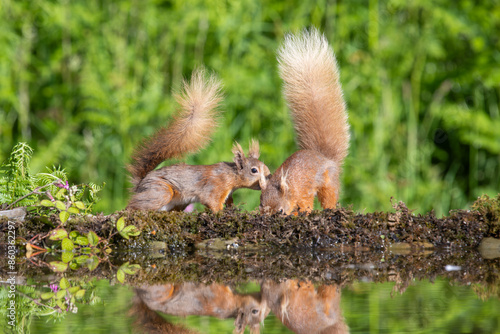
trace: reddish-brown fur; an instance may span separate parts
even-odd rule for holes
[[[269,179],[267,186],[261,193],[261,212],[267,213],[280,212],[287,214],[299,211],[312,211],[315,196],[317,196],[323,208],[335,208],[338,199],[340,182],[339,178],[343,161],[348,152],[349,140],[349,126],[347,120],[347,114],[339,80],[339,75],[335,57],[325,38],[315,28],[297,35],[288,35],[278,53],[280,74],[284,81],[284,96],[288,103],[295,126],[298,144],[301,150],[290,156]]]
[[[259,145],[256,141],[251,142],[248,157],[237,142],[233,147],[234,163],[223,162],[211,165],[196,166],[181,164],[170,165],[157,170],[153,170],[163,161],[197,151],[206,146],[217,124],[218,106],[221,100],[220,83],[213,77],[206,79],[203,69],[194,72],[190,83],[184,83],[182,94],[178,95],[177,99],[181,107],[169,126],[161,129],[134,152],[132,164],[127,168],[132,175],[133,193],[127,208],[134,210],[182,210],[191,203],[200,202],[215,212],[222,210],[224,203],[232,204],[232,192],[240,188],[260,189],[265,187],[267,182],[266,178],[270,173],[268,168],[259,159]]]
[[[259,333],[260,324],[268,314],[269,310],[261,300],[260,294],[241,294],[235,293],[227,286],[219,284],[212,284],[208,285],[192,283],[184,283],[180,284],[169,284],[144,287],[136,289],[136,294],[140,299],[150,310],[162,312],[166,314],[181,316],[194,315],[205,315],[212,316],[223,319],[230,318],[235,318],[235,333],[243,333],[246,326],[250,327],[251,333]]]
[[[281,283],[277,283],[270,281],[265,281],[261,286],[262,299],[266,302],[266,304],[284,325],[296,333],[301,334],[313,334],[317,333],[326,334],[334,334],[349,333],[348,328],[342,316],[340,306],[340,299],[341,295],[339,287],[335,285],[322,285],[316,289],[311,282],[302,282],[295,280],[288,280]]]
[[[161,334],[196,334],[199,332],[188,329],[181,325],[177,324],[173,324],[169,322],[164,318],[148,307],[137,295],[133,300],[133,304],[129,311],[129,315],[134,318],[133,327],[134,329],[134,333]]]

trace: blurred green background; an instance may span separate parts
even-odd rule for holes
[[[95,1],[88,0],[1,0],[0,8],[0,161],[4,161],[17,141],[26,141],[35,149],[31,172],[43,171],[45,166],[62,165],[73,182],[106,182],[97,211],[111,212],[125,207],[130,186],[125,168],[135,145],[158,126],[166,124],[176,107],[170,93],[201,63],[218,74],[225,84],[224,120],[211,145],[199,154],[186,159],[187,163],[206,164],[232,160],[231,147],[235,139],[246,148],[252,136],[261,142],[261,159],[274,171],[296,148],[293,129],[282,97],[275,56],[276,50],[285,33],[313,25],[324,32],[336,52],[351,123],[352,141],[343,176],[342,205],[352,204],[356,211],[388,210],[391,196],[421,213],[433,209],[440,215],[451,209],[464,208],[480,194],[497,194],[500,188],[500,5],[498,1],[448,0],[426,1],[378,0],[356,1],[280,1],[246,0],[237,1],[153,0]],[[259,191],[241,190],[235,193],[235,203],[247,202],[246,209],[258,206]]]

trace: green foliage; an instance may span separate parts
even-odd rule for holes
[[[140,235],[140,231],[138,230],[136,226],[132,225],[125,226],[125,224],[124,217],[120,217],[116,223],[116,227],[121,236],[128,240],[130,236],[136,236]]]
[[[42,318],[51,323],[59,322],[66,317],[67,312],[77,313],[79,305],[93,305],[101,299],[96,296],[96,289],[95,280],[91,281],[87,279],[75,280],[69,281],[64,277],[49,284],[44,284],[28,279],[28,284],[24,285],[17,285],[15,295],[16,322],[15,333],[30,333],[32,320],[35,318]],[[7,294],[7,289],[0,288],[0,299],[8,301]],[[1,307],[0,314],[4,319],[6,314],[6,307]],[[5,330],[11,326],[4,326]]]
[[[4,161],[16,141],[26,141],[35,148],[31,165],[33,172],[41,171],[47,165],[65,165],[79,183],[93,180],[110,184],[104,191],[96,209],[111,212],[126,206],[128,182],[125,168],[134,146],[161,124],[165,124],[176,107],[171,94],[197,65],[204,64],[220,76],[225,85],[225,118],[209,149],[186,159],[186,163],[205,164],[231,160],[231,146],[234,139],[245,145],[252,136],[261,142],[261,157],[273,171],[296,149],[292,124],[283,101],[275,56],[276,50],[285,33],[313,25],[325,32],[337,55],[352,128],[351,152],[345,164],[341,196],[342,204],[352,203],[355,209],[389,210],[391,195],[422,213],[434,208],[438,214],[464,207],[482,193],[496,194],[500,186],[499,134],[500,78],[499,58],[500,8],[495,2],[454,1],[448,0],[407,2],[398,0],[357,2],[243,0],[235,2],[205,1],[122,1],[118,2],[86,1],[4,0],[0,8],[0,161]],[[258,206],[259,192],[238,190],[234,195],[236,203],[247,203],[246,209]]]
[[[119,282],[124,283],[126,274],[127,275],[135,275],[141,267],[137,264],[130,264],[128,261],[123,264],[120,267],[117,271],[116,277]]]
[[[35,177],[32,177],[29,171],[29,163],[33,155],[33,151],[31,147],[25,143],[20,142],[13,148],[8,161],[0,166],[0,204],[5,203],[10,203],[14,201],[14,199],[24,196],[31,192],[36,186]],[[36,199],[28,197],[19,203],[21,205],[29,205],[35,203]],[[43,182],[43,178],[38,180]]]
[[[38,212],[43,213],[58,212],[60,219],[63,224],[68,220],[70,214],[79,214],[81,209],[84,212],[89,213],[92,206],[100,199],[96,195],[103,187],[92,183],[79,185],[69,186],[65,171],[59,167],[47,168],[48,173],[38,173],[31,176],[29,165],[33,152],[30,146],[21,142],[16,145],[12,151],[7,163],[3,164],[0,169],[0,206],[11,209],[10,208],[22,206],[34,206],[38,207]],[[84,198],[86,188],[88,195],[88,200]]]
[[[7,163],[3,165],[0,183],[2,198],[6,203],[2,203],[8,208],[23,205],[35,206],[38,210],[37,214],[43,219],[52,214],[57,213],[61,223],[44,236],[38,235],[25,244],[27,252],[25,257],[30,258],[43,253],[61,251],[61,261],[52,261],[45,265],[55,272],[65,272],[68,268],[75,270],[84,266],[90,271],[94,270],[101,262],[106,261],[111,252],[110,241],[113,236],[118,233],[127,240],[132,236],[138,236],[141,232],[133,225],[125,226],[123,216],[117,220],[117,231],[106,238],[99,238],[95,232],[90,230],[85,234],[63,228],[71,216],[90,211],[90,207],[98,200],[97,193],[103,188],[92,183],[70,186],[63,170],[55,167],[47,173],[39,173],[33,176],[29,173],[29,164],[33,151],[30,146],[24,143],[20,143],[15,146]],[[140,266],[126,264],[118,269],[117,276],[120,282],[124,281],[125,274],[133,274]],[[48,238],[50,246],[40,247],[31,242],[37,238],[41,241]],[[86,188],[88,191],[90,201],[82,201]],[[61,299],[56,294],[57,300]]]

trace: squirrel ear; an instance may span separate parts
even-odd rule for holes
[[[260,155],[259,148],[259,142],[253,139],[252,139],[249,146],[249,151],[248,156],[252,158],[258,159]]]
[[[234,161],[238,169],[243,169],[245,161],[245,159],[246,159],[243,151],[239,143],[235,142],[233,146],[232,151],[234,155],[233,161]]]

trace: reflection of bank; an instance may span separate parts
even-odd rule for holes
[[[135,324],[141,332],[152,333],[196,333],[179,325],[170,324],[154,311],[176,316],[201,315],[213,316],[222,319],[235,318],[235,328],[234,333],[243,333],[246,327],[250,327],[250,333],[260,333],[260,326],[271,310],[286,327],[297,333],[348,333],[348,328],[342,316],[340,305],[340,288],[335,285],[322,285],[317,288],[310,282],[301,282],[294,280],[287,280],[281,283],[277,283],[266,280],[261,285],[261,293],[243,294],[235,293],[227,286],[219,284],[206,285],[194,283],[171,284],[147,286],[136,289],[136,296],[132,312],[136,319]]]
[[[177,316],[198,315],[205,315],[212,316],[222,319],[235,318],[235,333],[243,333],[246,327],[250,327],[251,333],[259,333],[260,325],[270,311],[261,303],[260,293],[252,294],[241,294],[235,293],[227,286],[219,284],[208,285],[193,283],[183,283],[181,284],[171,284],[159,285],[137,288],[136,291],[137,299],[132,312],[137,317],[136,326],[142,326],[143,331],[147,330],[148,333],[168,333],[168,331],[149,331],[149,328],[154,328],[147,320],[156,320],[156,328],[160,327],[171,328],[171,324],[166,324],[164,320],[156,318],[153,314],[149,315],[147,309]],[[185,329],[180,333],[195,333]]]

